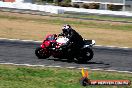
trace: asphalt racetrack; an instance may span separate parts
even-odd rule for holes
[[[23,64],[37,65],[52,66],[70,67],[79,68],[83,67],[86,68],[96,69],[113,70],[124,71],[128,71],[132,72],[132,49],[113,48],[98,47],[94,47],[94,58],[90,61],[84,64],[80,64],[75,62],[70,62],[72,63],[67,62],[67,60],[58,60],[55,58],[49,57],[51,58],[45,59],[37,59],[37,58],[34,53],[36,46],[37,48],[40,44],[41,43],[29,42],[16,41],[4,40],[0,40],[0,63],[6,63]]]

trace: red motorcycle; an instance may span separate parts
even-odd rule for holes
[[[60,47],[63,46],[67,41],[68,43],[69,39],[63,36],[59,37],[57,36],[59,35],[53,34],[49,34],[51,35],[47,35],[43,42],[40,46],[41,47],[36,48],[35,53],[38,58],[40,59],[44,58],[42,59],[49,58],[51,56],[53,56],[55,58],[62,59],[66,59],[70,60],[71,59],[75,59],[80,62],[86,62],[92,59],[94,54],[92,48],[93,45],[95,45],[95,41],[93,40],[84,40],[84,44],[83,47],[80,48],[76,50],[77,49],[65,48]]]

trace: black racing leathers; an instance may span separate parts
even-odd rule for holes
[[[83,43],[83,39],[81,35],[73,29],[69,29],[67,32],[63,31],[63,34],[70,40],[64,45],[68,47],[68,48],[75,49],[75,50],[81,48],[82,47],[84,42]]]

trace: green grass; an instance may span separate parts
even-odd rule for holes
[[[81,70],[73,69],[59,68],[55,68],[37,67],[30,67],[22,66],[4,65],[0,65],[0,88],[85,88],[80,85],[79,80],[82,76],[81,75]],[[97,71],[91,71],[89,68],[89,78],[93,80],[94,79],[107,79],[105,80],[112,79],[127,79],[132,81],[132,74],[122,73],[111,72]],[[103,88],[101,87],[110,88],[132,88],[132,84],[131,86],[90,86],[86,88]]]
[[[105,21],[109,20],[114,21],[125,21],[132,22],[132,17],[116,17],[103,15],[92,15],[88,14],[90,15],[87,15],[83,14],[85,15],[79,14],[63,14],[65,15],[60,15],[58,16],[67,17],[80,18],[93,19],[104,20]]]
[[[0,19],[5,19],[14,20],[18,20],[33,21],[40,22],[53,24],[57,24],[61,25],[65,24],[78,25],[81,27],[95,28],[99,29],[97,28],[104,29],[108,29],[119,30],[128,31],[132,31],[132,25],[130,24],[122,24],[124,25],[120,24],[116,24],[116,26],[114,23],[114,25],[110,23],[100,22],[93,22],[81,20],[76,21],[74,20],[67,20],[57,17],[50,17],[50,19],[45,18],[41,19],[39,18],[35,18],[31,17],[31,18],[20,17],[12,16],[0,15]]]

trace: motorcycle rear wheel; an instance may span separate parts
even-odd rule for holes
[[[39,59],[44,59],[49,57],[50,56],[45,54],[47,53],[44,52],[46,52],[43,48],[39,47],[37,49],[36,47],[35,54],[38,58]]]
[[[80,62],[84,62],[84,63],[92,59],[94,55],[93,50],[90,48],[86,48],[82,50],[79,57],[75,59],[79,60],[77,61]]]

